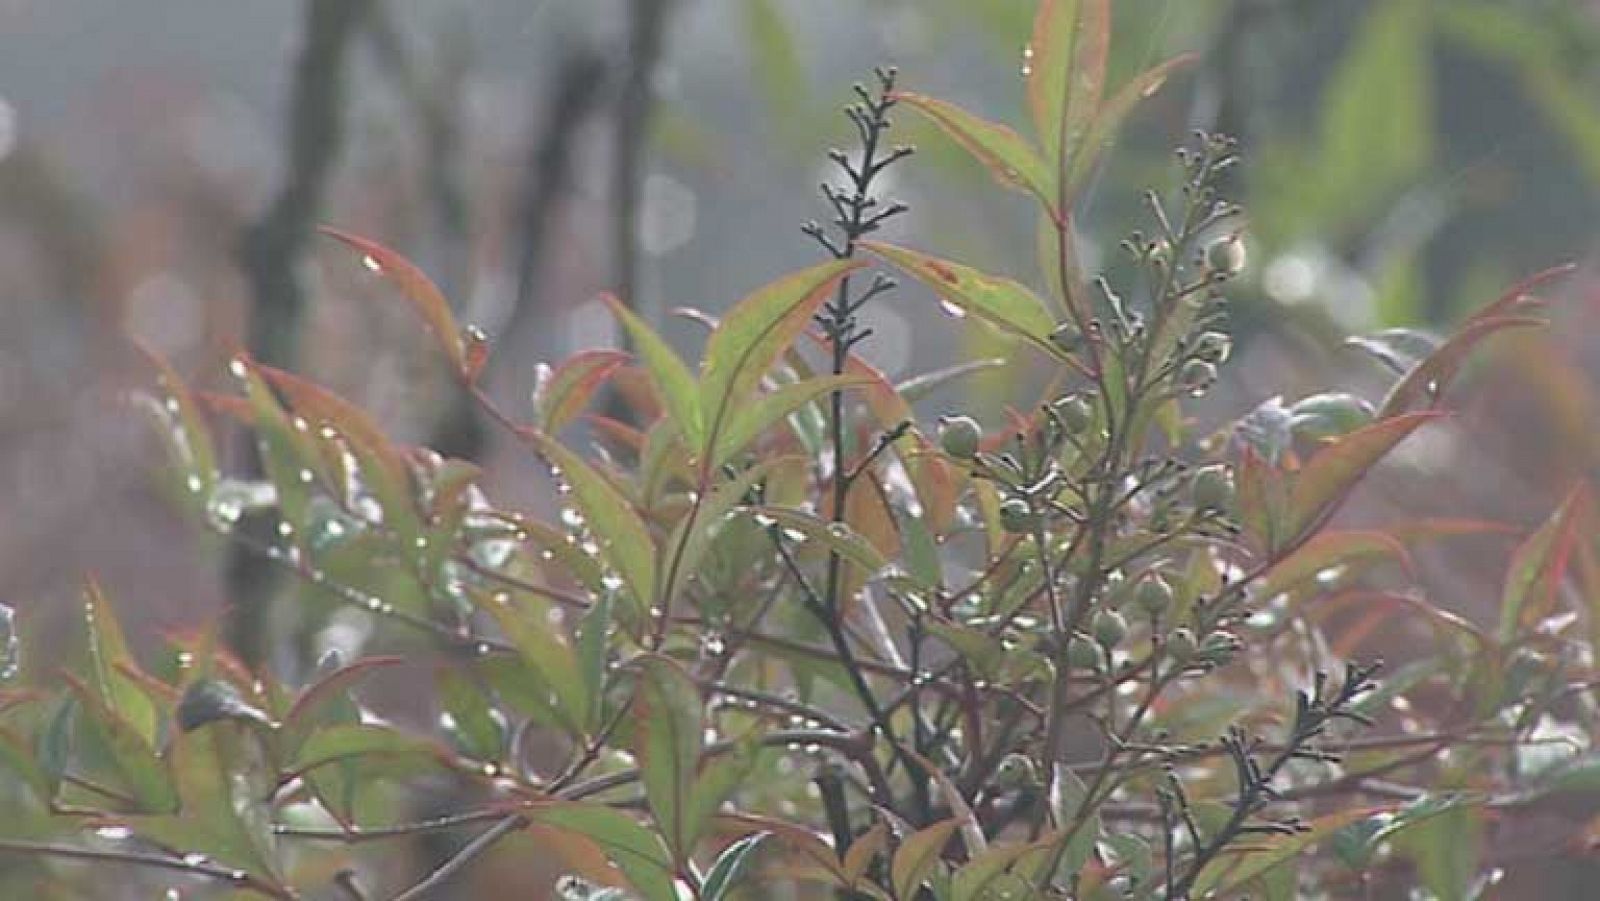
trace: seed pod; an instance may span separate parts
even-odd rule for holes
[[[1009,498],[999,506],[999,517],[1002,528],[1007,532],[1013,534],[1027,534],[1033,532],[1039,521],[1038,515],[1027,501],[1021,498]]]
[[[1235,491],[1232,477],[1228,468],[1220,463],[1201,468],[1195,472],[1191,482],[1191,497],[1195,507],[1200,510],[1225,511],[1232,507]]]
[[[938,436],[942,450],[953,458],[964,460],[969,460],[976,456],[982,441],[982,429],[975,420],[967,416],[954,416],[940,418]]]
[[[1095,614],[1091,624],[1091,631],[1094,637],[1099,643],[1108,648],[1114,647],[1124,639],[1128,632],[1128,625],[1123,616],[1115,610],[1107,609],[1102,609]]]
[[[1173,589],[1161,575],[1152,574],[1141,580],[1136,587],[1133,597],[1133,603],[1140,611],[1153,618],[1162,614],[1171,606],[1173,599]]]
[[[1205,250],[1204,257],[1205,265],[1213,272],[1223,277],[1233,277],[1245,268],[1247,261],[1245,245],[1238,234],[1230,234],[1217,239],[1209,244]]]
[[[1198,336],[1195,341],[1193,355],[1197,358],[1213,364],[1222,364],[1231,356],[1232,339],[1227,334],[1219,331],[1206,331]]]
[[[1066,661],[1069,666],[1076,669],[1096,670],[1100,669],[1103,661],[1103,653],[1101,647],[1089,638],[1082,636],[1074,636],[1070,641],[1067,648]]]
[[[1169,656],[1175,661],[1181,664],[1186,664],[1194,658],[1198,648],[1196,640],[1191,630],[1184,628],[1178,628],[1169,633],[1165,642],[1165,648]]]

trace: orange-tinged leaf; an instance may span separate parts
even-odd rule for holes
[[[540,381],[533,398],[538,423],[546,432],[557,433],[578,416],[596,392],[615,371],[627,362],[628,356],[620,351],[596,349],[581,351],[569,357],[553,370],[540,370],[547,373]]]
[[[1330,568],[1345,567],[1374,559],[1393,559],[1409,572],[1411,568],[1409,556],[1401,543],[1387,534],[1373,531],[1327,531],[1314,535],[1289,555],[1275,564],[1264,576],[1256,588],[1258,598],[1269,599],[1283,592],[1299,587]]]
[[[1293,480],[1285,532],[1286,540],[1291,542],[1304,536],[1305,532],[1332,513],[1358,481],[1385,455],[1420,426],[1443,417],[1441,413],[1425,412],[1395,416],[1349,433],[1329,443],[1312,455]]]
[[[1109,51],[1111,20],[1110,0],[1041,0],[1035,19],[1031,38],[1025,52],[1028,105],[1047,161],[1063,171],[1088,129],[1091,120],[1099,106],[1104,84]]]
[[[1587,483],[1580,483],[1572,489],[1554,513],[1513,554],[1502,593],[1499,637],[1502,642],[1510,642],[1523,629],[1531,627],[1551,613],[1570,561],[1580,528],[1587,518],[1591,505],[1591,491]]]
[[[969,267],[906,248],[874,242],[861,242],[862,247],[883,257],[924,283],[949,304],[984,321],[1006,333],[1024,340],[1053,357],[1062,357],[1062,351],[1049,339],[1058,324],[1045,305],[1029,288],[1011,279],[991,275]]]
[[[1288,501],[1288,485],[1284,474],[1270,464],[1250,446],[1244,446],[1240,453],[1237,481],[1237,505],[1240,522],[1246,534],[1255,539],[1259,546],[1269,554],[1277,550],[1286,540],[1284,523]]]
[[[603,295],[603,299],[627,332],[654,389],[670,418],[692,446],[698,449],[704,444],[705,414],[695,377],[675,352],[653,328],[613,295]]]
[[[377,242],[334,228],[326,226],[319,228],[320,232],[347,245],[362,255],[362,263],[368,269],[389,279],[414,306],[436,338],[457,374],[469,380],[474,375],[469,364],[466,341],[447,300],[440,290],[422,270],[401,254]]]
[[[1033,195],[1050,211],[1055,208],[1054,174],[1027,139],[1008,127],[979,117],[953,104],[922,94],[903,92],[896,95],[897,99],[922,113],[987,168],[1002,185],[1018,188]]]
[[[1116,91],[1095,114],[1086,135],[1076,148],[1066,167],[1065,186],[1061,192],[1070,201],[1078,196],[1102,155],[1114,143],[1118,131],[1126,118],[1139,103],[1157,93],[1175,73],[1197,61],[1197,54],[1184,54],[1168,60],[1140,73]]]
[[[723,317],[708,340],[701,369],[698,400],[706,426],[702,449],[714,446],[723,431],[730,425],[735,407],[744,403],[777,359],[806,328],[815,313],[841,279],[862,263],[845,260],[824,263],[790,274],[763,287],[739,302]]]
[[[1491,334],[1510,329],[1544,327],[1548,320],[1526,316],[1497,316],[1472,320],[1437,349],[1414,367],[1392,387],[1377,415],[1381,420],[1417,407],[1429,408],[1437,405],[1443,393],[1475,347]]]

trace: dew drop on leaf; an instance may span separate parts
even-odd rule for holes
[[[939,302],[940,309],[948,316],[954,319],[962,319],[966,318],[967,314],[966,310],[960,306],[946,299],[940,299]]]

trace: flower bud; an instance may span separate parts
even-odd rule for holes
[[[1116,646],[1125,638],[1128,632],[1128,625],[1123,616],[1115,610],[1103,609],[1096,613],[1091,623],[1091,631],[1096,641],[1108,648]]]
[[[1165,648],[1168,655],[1175,661],[1184,665],[1193,659],[1198,649],[1197,643],[1192,631],[1186,628],[1178,628],[1169,633],[1165,641]]]
[[[1205,250],[1204,259],[1206,266],[1212,271],[1224,277],[1233,277],[1245,268],[1247,261],[1245,245],[1238,234],[1230,234],[1217,239],[1209,244]]]
[[[1103,654],[1101,647],[1093,641],[1083,636],[1074,636],[1067,645],[1066,661],[1069,666],[1076,669],[1097,670],[1102,666]]]
[[[1191,483],[1191,499],[1198,510],[1226,511],[1231,507],[1234,499],[1234,486],[1231,474],[1226,465],[1216,464],[1201,468],[1194,473]]]
[[[1224,665],[1233,659],[1241,646],[1237,637],[1227,632],[1217,631],[1208,634],[1201,643],[1197,654],[1202,660],[1219,666]]]
[[[1173,593],[1171,586],[1159,575],[1152,574],[1141,580],[1136,586],[1133,597],[1133,603],[1140,611],[1153,618],[1163,613],[1172,605]]]
[[[1039,519],[1029,502],[1021,498],[1009,498],[999,506],[999,517],[1002,528],[1007,532],[1013,534],[1030,534],[1038,524]]]
[[[976,456],[982,440],[982,429],[975,420],[967,416],[940,417],[938,436],[941,448],[947,454],[956,459],[969,460]]]

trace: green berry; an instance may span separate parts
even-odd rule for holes
[[[1218,631],[1209,633],[1201,643],[1198,652],[1198,656],[1207,662],[1220,666],[1229,662],[1239,650],[1241,645],[1238,639],[1230,633]]]
[[[1076,669],[1096,670],[1100,668],[1103,660],[1103,652],[1099,645],[1085,636],[1074,636],[1067,645],[1066,660],[1069,667]]]
[[[1007,532],[1013,534],[1027,534],[1032,532],[1038,524],[1039,519],[1029,502],[1021,498],[1009,498],[1001,504],[999,510],[999,517],[1002,528]]]
[[[969,460],[977,455],[983,435],[980,425],[969,416],[954,416],[940,418],[938,434],[940,445],[944,452],[957,459]]]
[[[1238,234],[1231,234],[1220,238],[1210,243],[1205,250],[1205,264],[1210,270],[1224,277],[1231,277],[1238,274],[1245,268],[1247,261],[1245,245]]]
[[[1091,631],[1095,639],[1105,647],[1113,647],[1120,643],[1126,636],[1128,632],[1128,624],[1122,615],[1114,610],[1102,609],[1096,613],[1091,623]]]
[[[1133,596],[1133,603],[1140,611],[1153,618],[1165,612],[1173,603],[1173,589],[1160,575],[1153,574],[1141,580],[1136,587]]]
[[[1231,507],[1234,499],[1234,486],[1231,474],[1226,465],[1216,464],[1201,468],[1193,474],[1191,485],[1191,497],[1195,507],[1200,510],[1225,511]]]
[[[1052,405],[1052,410],[1065,428],[1073,435],[1081,434],[1091,425],[1093,418],[1093,409],[1085,398],[1078,396],[1070,396],[1056,400]]]
[[[1185,362],[1179,372],[1178,382],[1183,388],[1198,396],[1214,383],[1218,374],[1216,366],[1202,359],[1192,358]]]
[[[1231,356],[1232,340],[1227,334],[1219,331],[1206,331],[1198,336],[1195,341],[1193,355],[1197,358],[1213,364],[1222,364]]]
[[[1165,642],[1165,648],[1168,655],[1175,661],[1181,664],[1187,663],[1193,659],[1198,651],[1198,647],[1194,634],[1188,628],[1178,628],[1169,633]]]

